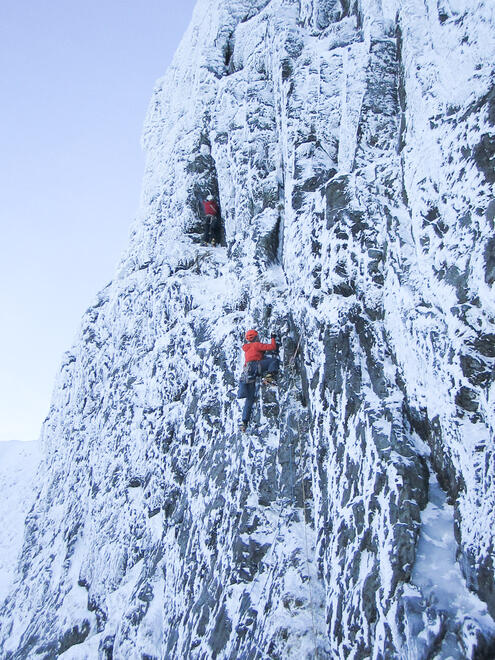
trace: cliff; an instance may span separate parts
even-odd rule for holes
[[[156,84],[144,130],[147,159],[140,213],[113,282],[100,293],[84,317],[78,342],[65,356],[43,434],[44,457],[35,504],[28,516],[18,577],[2,611],[2,658],[489,658],[495,656],[494,521],[495,200],[493,196],[495,141],[495,15],[491,0],[198,0],[192,22],[165,77]],[[281,336],[281,370],[276,389],[260,387],[249,434],[239,432],[240,406],[236,398],[244,332],[252,326],[266,339],[273,330]],[[221,246],[201,246],[201,200],[210,192],[221,202]]]

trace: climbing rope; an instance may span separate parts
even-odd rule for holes
[[[295,373],[294,369],[295,361],[301,343],[302,337],[302,333],[301,333],[294,353],[290,359],[288,363],[289,369],[290,369],[289,373],[290,385],[289,390],[295,387]],[[290,466],[291,492],[291,499],[294,503],[294,478],[293,455],[293,448],[291,443],[289,448]],[[298,438],[299,436],[299,430],[298,432]]]
[[[308,574],[308,588],[310,604],[312,624],[313,638],[315,650],[315,656],[316,658],[317,646],[317,636],[314,609],[314,604],[311,586],[311,576],[309,562],[309,557],[308,538],[306,520],[306,497],[304,481],[304,465],[301,451],[301,461],[302,465],[301,474],[301,478],[303,502],[303,520],[305,540],[305,544],[306,566]],[[298,437],[301,442],[300,426],[299,417],[298,420]]]
[[[293,452],[292,443],[291,443],[289,448],[290,468],[291,493],[291,501],[294,502],[294,475],[293,456]]]
[[[285,509],[283,502],[280,502],[279,510],[275,524],[275,531],[272,537],[270,544],[269,552],[264,561],[267,566],[266,576],[264,581],[257,601],[261,602],[265,592],[271,570],[275,568],[275,564],[270,565],[270,562],[274,553],[274,548],[276,544],[276,540],[280,532],[283,519],[282,513]],[[273,660],[267,653],[260,648],[256,640],[251,639],[251,641],[264,659]],[[256,580],[254,577],[251,582],[250,587],[247,593],[250,603],[253,603],[252,598],[252,593],[255,586]],[[244,470],[246,477],[244,482],[249,491],[250,484],[247,475],[247,470]],[[249,611],[248,608],[240,620],[241,624]],[[248,455],[251,444],[250,440],[247,450]],[[280,433],[279,435],[279,447],[280,445]]]
[[[301,333],[294,353],[290,359],[288,365],[290,367],[292,367],[294,365],[297,354],[299,350],[302,338],[302,333]]]
[[[302,437],[299,416],[297,422],[297,435],[301,451],[299,468],[301,473],[303,521],[305,542],[305,558],[308,577],[308,589],[314,648],[314,657],[317,658],[318,640],[316,625],[315,609],[312,588],[312,582],[310,566],[308,533],[306,519],[307,502],[304,476],[305,464],[302,448]],[[264,561],[267,566],[267,572],[257,602],[261,602],[266,590],[271,571],[275,568],[275,564],[269,565],[273,557],[277,538],[279,536],[282,522],[286,517],[281,515],[285,507],[283,502],[281,502],[275,526],[275,531],[270,543],[269,552]],[[301,332],[295,350],[288,363],[289,368],[290,390],[295,387],[296,376],[294,366],[302,341],[302,334]],[[292,442],[289,449],[289,457],[291,492],[291,500],[294,507],[294,494],[295,480],[294,475],[294,463]],[[271,660],[270,655],[260,648],[256,640],[252,639],[251,641],[262,658],[267,658]],[[247,593],[250,603],[256,580],[254,578]],[[248,608],[241,618],[241,623],[249,610]],[[261,387],[257,393],[261,402]],[[249,489],[247,477],[245,482]],[[279,433],[279,449],[280,447],[280,431]]]
[[[311,615],[312,625],[313,639],[316,657],[318,646],[313,595],[311,585],[311,577],[309,557],[309,553],[308,534],[306,520],[306,513],[307,501],[305,487],[305,462],[303,456],[303,447],[301,430],[300,425],[300,418],[298,415],[297,422],[297,427],[300,450],[300,467],[302,494],[303,521],[305,541],[305,553],[306,567],[308,574],[308,589]],[[291,369],[290,375],[291,381],[291,386],[295,387],[296,376],[294,367],[296,358],[300,348],[303,333],[301,333],[295,350],[288,364]],[[290,453],[292,461],[292,446]]]

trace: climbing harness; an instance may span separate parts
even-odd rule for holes
[[[259,362],[255,361],[251,362],[248,362],[243,368],[240,378],[240,383],[251,383],[256,381],[256,379],[260,373]]]

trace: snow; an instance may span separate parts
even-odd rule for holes
[[[40,459],[40,450],[38,441],[26,442],[11,441],[0,443],[0,519],[2,523],[0,527],[0,604],[5,600],[13,581],[16,565],[23,541],[25,518],[32,505],[35,491],[35,477]]]
[[[468,590],[457,559],[457,546],[454,534],[454,508],[447,503],[447,498],[433,472],[430,478],[428,505],[421,515],[422,525],[417,547],[417,557],[411,579],[412,583],[420,588],[428,603],[433,604],[440,609],[454,615],[459,619],[473,618],[484,628],[495,632],[495,623],[488,613],[486,605],[472,592]]]
[[[488,105],[495,54],[493,9],[490,2],[399,0],[360,0],[341,16],[341,3],[311,0],[199,0],[190,26],[166,75],[156,84],[143,135],[147,158],[140,212],[113,282],[97,296],[83,318],[79,338],[62,365],[42,437],[47,459],[20,559],[23,579],[13,585],[1,623],[2,650],[27,655],[45,643],[67,658],[113,657],[386,657],[473,656],[493,644],[493,621],[478,598],[490,600],[495,500],[493,451],[494,299],[488,271],[493,228],[487,208],[494,195],[478,153],[481,138],[493,135]],[[282,337],[278,389],[259,389],[249,435],[238,433],[241,407],[235,397],[244,331],[255,326],[264,337],[273,329]],[[201,246],[201,201],[212,190],[220,201],[226,243],[213,249]],[[435,472],[449,491],[450,507],[435,484]],[[456,558],[480,598],[467,592]],[[74,639],[74,626],[88,636]]]

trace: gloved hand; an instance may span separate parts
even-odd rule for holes
[[[280,341],[279,338],[278,333],[276,331],[272,331],[271,333],[271,337],[272,339],[273,337],[278,345]]]

